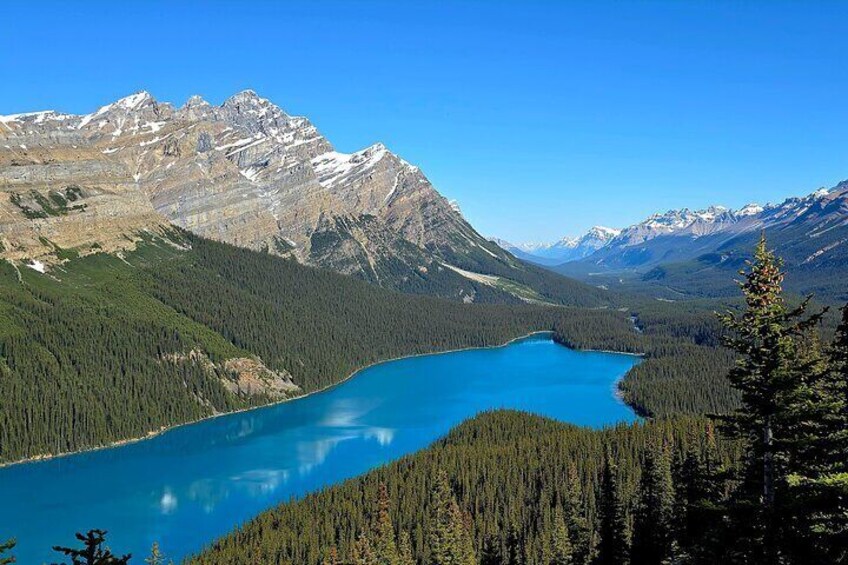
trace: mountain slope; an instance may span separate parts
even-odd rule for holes
[[[388,288],[470,301],[508,301],[535,299],[568,304],[573,293],[591,290],[525,265],[477,233],[453,205],[437,192],[419,168],[408,163],[379,143],[352,154],[339,153],[306,118],[292,116],[250,90],[236,94],[217,107],[193,96],[181,109],[155,100],[143,91],[81,116],[44,112],[0,117],[0,239],[3,258],[34,259],[49,265],[59,262],[55,247],[80,251],[131,249],[142,233],[162,231],[165,220],[202,236],[336,270]],[[49,202],[71,199],[72,193],[80,198],[55,211]],[[544,279],[548,292],[530,286],[535,279]]]
[[[681,296],[689,295],[726,296],[736,291],[732,280],[762,232],[766,234],[770,244],[783,259],[789,272],[788,289],[798,292],[814,292],[824,298],[842,300],[848,297],[844,281],[848,272],[848,180],[829,190],[819,190],[805,197],[791,198],[779,204],[762,206],[752,204],[736,211],[715,207],[695,212],[684,209],[655,215],[640,223],[625,229],[607,245],[583,260],[565,264],[555,268],[559,272],[597,283],[610,284],[620,280],[629,284],[661,287]]]
[[[259,405],[323,388],[338,382],[363,365],[391,357],[465,347],[498,344],[533,330],[552,329],[566,309],[527,305],[466,305],[427,297],[402,295],[321,269],[177,232],[167,240],[150,236],[121,257],[104,253],[69,260],[44,272],[0,261],[0,421],[0,462],[93,447],[120,440],[144,436],[168,426],[245,407]]]

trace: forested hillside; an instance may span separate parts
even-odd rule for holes
[[[642,415],[664,417],[677,414],[725,413],[738,405],[738,396],[729,385],[725,375],[732,365],[732,355],[720,346],[721,326],[713,310],[722,308],[718,302],[691,302],[676,304],[645,300],[635,300],[632,309],[599,311],[577,310],[557,322],[555,335],[558,340],[571,347],[638,353],[645,356],[645,361],[631,369],[620,384],[624,399]]]
[[[710,474],[731,466],[739,457],[737,444],[716,441],[707,422],[699,419],[681,419],[592,431],[520,412],[496,411],[470,420],[428,449],[383,468],[264,513],[189,562],[200,565],[270,563],[308,565],[347,563],[383,563],[377,560],[355,561],[356,553],[363,553],[361,536],[371,537],[372,555],[376,556],[380,484],[385,485],[393,537],[410,536],[413,563],[449,563],[433,559],[440,501],[435,495],[441,472],[447,475],[476,558],[456,563],[512,564],[589,563],[598,556],[604,522],[629,529],[636,517],[645,513],[640,507],[640,483],[647,480],[642,470],[647,458],[659,458],[657,473],[663,482],[663,508],[655,509],[668,521],[674,512],[675,537],[685,548],[711,517],[709,504],[723,496],[709,481]],[[569,561],[555,561],[556,548],[563,543],[568,544]],[[621,532],[623,557],[628,557],[629,533]],[[605,460],[614,461],[609,484],[605,484]],[[611,508],[608,497],[615,497]]]
[[[834,564],[848,561],[848,328],[848,305],[831,341],[824,347],[818,334],[823,312],[812,309],[809,300],[793,306],[783,297],[781,266],[762,238],[743,281],[744,309],[722,315],[723,342],[736,356],[726,376],[739,408],[716,418],[679,416],[598,431],[576,428],[522,413],[497,411],[471,420],[428,449],[364,476],[268,511],[196,556],[191,563],[374,564],[596,564]],[[657,338],[632,346],[649,348],[660,359],[676,360],[677,348],[670,336],[716,335],[708,326],[677,327],[673,318],[658,319],[670,347]],[[604,342],[584,320],[575,336],[583,342]],[[608,342],[620,345],[629,341],[620,331]],[[599,323],[617,327],[613,317]],[[674,396],[666,408],[675,412]]]
[[[410,354],[498,344],[533,330],[554,330],[562,342],[575,347],[646,353],[647,360],[630,372],[622,384],[626,400],[645,414],[722,412],[734,407],[735,399],[722,376],[729,357],[716,348],[715,322],[708,305],[689,308],[634,300],[632,309],[570,308],[536,305],[469,305],[390,292],[341,275],[178,232],[170,240],[152,239],[133,253],[117,256],[102,254],[73,259],[47,274],[6,263],[0,264],[0,369],[0,461],[72,451],[145,435],[167,426],[310,392],[340,381],[357,369],[375,361]],[[233,367],[233,359],[252,359],[256,370],[281,386],[245,387]]]
[[[416,353],[499,344],[530,331],[550,329],[564,310],[537,306],[464,305],[453,302],[388,292],[353,279],[267,255],[185,235],[183,250],[155,241],[122,258],[104,254],[75,259],[46,275],[32,269],[0,264],[0,373],[0,461],[77,450],[144,435],[163,427],[311,391],[339,382],[354,370],[377,360]],[[226,361],[259,357],[269,371],[290,377],[298,389],[274,395],[260,389],[249,394],[240,388]]]

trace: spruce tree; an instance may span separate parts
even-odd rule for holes
[[[327,551],[322,561],[322,565],[342,565],[336,546],[331,546]]]
[[[549,565],[572,565],[574,561],[573,558],[573,550],[563,511],[561,507],[557,506],[554,511],[550,542],[551,554]]]
[[[603,468],[600,486],[599,517],[600,521],[599,534],[599,540],[595,565],[627,565],[629,554],[627,540],[627,528],[624,509],[616,475],[617,471],[610,455],[607,454],[605,464]]]
[[[154,542],[152,545],[150,555],[143,561],[148,565],[164,565],[165,559],[161,552],[158,542]]]
[[[368,535],[363,532],[359,536],[354,543],[350,553],[350,561],[352,565],[377,565],[377,562],[372,543]]]
[[[378,488],[377,513],[374,528],[374,551],[377,565],[398,565],[399,558],[397,544],[396,546],[394,529],[389,512],[389,498],[387,488],[384,483],[380,483]]]
[[[71,565],[127,565],[131,557],[131,554],[127,554],[121,557],[114,556],[109,548],[104,547],[107,532],[103,530],[95,529],[89,531],[85,534],[77,533],[76,538],[83,543],[83,549],[77,549],[68,547],[54,546],[53,550],[71,558]]]
[[[485,537],[480,558],[480,565],[502,565],[503,561],[503,554],[500,541],[497,535],[490,534]]]
[[[399,565],[415,565],[416,562],[414,557],[411,540],[407,531],[403,531],[400,535],[398,546]]]
[[[590,552],[590,529],[586,518],[579,473],[576,466],[572,463],[568,468],[568,482],[566,494],[568,508],[567,523],[572,544],[574,561],[578,563],[586,563]]]
[[[673,521],[674,493],[669,455],[665,446],[651,447],[646,452],[639,489],[639,500],[635,515],[631,557],[632,564],[659,565],[671,555],[673,536]]]
[[[437,475],[433,492],[432,509],[429,526],[430,532],[430,552],[432,565],[476,565],[476,560],[469,522],[461,511],[451,489],[447,474],[441,470]]]
[[[677,518],[678,522],[677,537],[685,557],[684,562],[694,564],[710,564],[722,562],[724,499],[723,501],[724,480],[712,426],[708,424],[705,430],[705,439],[703,449],[699,451],[694,444],[688,449],[680,469],[679,485],[677,492],[679,501]]]
[[[728,377],[731,383],[741,394],[741,408],[723,419],[728,435],[745,441],[746,455],[743,481],[735,499],[735,512],[739,559],[756,562],[779,562],[781,530],[778,508],[783,502],[778,500],[781,489],[785,488],[791,446],[789,442],[793,417],[792,407],[803,381],[803,372],[800,367],[799,337],[807,334],[820,320],[821,314],[807,315],[809,297],[796,308],[789,308],[784,301],[782,285],[784,277],[781,262],[768,248],[763,234],[756,248],[753,261],[749,262],[749,270],[740,272],[745,278],[740,284],[747,306],[741,316],[729,312],[720,318],[731,334],[724,338],[724,344],[741,355]]]

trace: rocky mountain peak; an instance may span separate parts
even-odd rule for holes
[[[198,234],[245,247],[291,257],[390,286],[419,285],[424,277],[452,278],[451,287],[463,288],[462,298],[473,297],[473,279],[432,265],[446,257],[461,269],[462,256],[476,257],[466,265],[477,268],[489,261],[513,261],[482,238],[436,190],[418,168],[408,164],[379,143],[351,153],[337,152],[307,118],[291,116],[252,90],[244,90],[217,107],[194,95],[177,111],[168,103],[158,103],[148,92],[137,92],[82,116],[60,116],[53,111],[0,118],[0,180],[13,179],[14,185],[0,182],[0,246],[3,256],[49,263],[53,245],[85,251],[122,249],[145,233],[161,231],[166,220]],[[49,205],[51,201],[67,202],[60,207]]]
[[[621,230],[598,225],[591,228],[583,237],[591,237],[606,240],[611,239],[615,237],[622,232]]]
[[[211,105],[199,95],[192,95],[186,102],[183,108],[187,109],[190,108],[208,107]]]
[[[282,110],[267,99],[261,97],[253,90],[248,89],[237,93],[228,98],[222,105],[223,108],[231,109],[241,113],[255,114],[261,113],[264,109],[266,113],[270,111],[285,114]]]

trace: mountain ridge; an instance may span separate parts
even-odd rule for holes
[[[484,238],[463,218],[456,205],[440,195],[421,170],[378,143],[352,153],[339,153],[306,117],[293,116],[252,90],[243,90],[215,107],[198,96],[191,96],[182,107],[159,101],[143,90],[82,115],[45,111],[0,117],[0,180],[12,179],[0,186],[0,257],[16,261],[37,260],[48,269],[62,262],[65,253],[126,252],[144,238],[166,236],[170,223],[205,237],[335,270],[394,290],[440,296],[462,301],[569,301],[578,291],[593,294],[594,290],[523,263]]]
[[[848,182],[843,181],[829,189],[819,189],[805,196],[788,198],[779,203],[762,205],[750,204],[736,210],[716,206],[696,211],[682,209],[654,215],[625,229],[607,245],[581,260],[562,264],[554,268],[558,272],[596,283],[605,278],[618,281],[628,277],[679,292],[713,296],[727,296],[736,289],[732,282],[735,271],[743,266],[745,254],[764,233],[770,244],[784,259],[789,273],[790,289],[799,292],[815,292],[827,298],[845,298],[845,290],[840,290],[839,279],[846,275],[844,266],[848,255]]]

